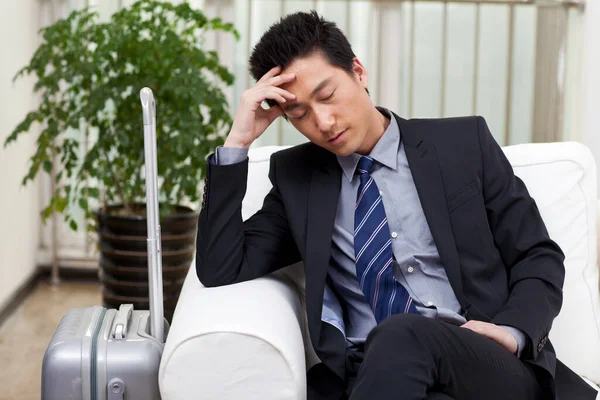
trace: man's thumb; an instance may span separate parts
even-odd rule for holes
[[[272,122],[277,118],[281,116],[284,112],[283,111],[279,105],[273,105],[268,111],[268,113],[269,121]]]

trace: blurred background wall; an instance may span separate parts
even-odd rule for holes
[[[30,185],[24,188],[19,184],[28,171],[27,159],[35,151],[36,143],[35,135],[28,135],[26,139],[6,149],[0,149],[0,307],[20,287],[30,278],[36,269],[41,225],[39,214],[41,202],[41,191],[39,185]],[[39,43],[37,32],[41,23],[41,15],[40,2],[36,0],[0,1],[0,143],[4,140],[26,113],[33,109],[37,101],[32,89],[32,79],[12,83],[12,78],[19,69],[27,63]]]
[[[357,55],[370,73],[370,90],[375,103],[387,106],[406,118],[429,118],[478,114],[485,117],[500,145],[534,142],[576,140],[589,146],[598,160],[600,156],[597,122],[600,109],[600,45],[600,3],[594,0],[586,4],[545,0],[533,3],[503,1],[459,0],[451,2],[383,0],[188,0],[192,6],[203,9],[208,16],[219,16],[234,23],[242,37],[237,43],[227,35],[207,35],[206,46],[218,50],[222,61],[236,74],[236,85],[227,92],[234,114],[241,92],[254,83],[247,71],[247,60],[253,46],[268,26],[283,15],[299,10],[316,9],[327,18],[336,22],[349,38]],[[93,238],[83,232],[73,233],[58,220],[43,227],[38,214],[42,204],[46,204],[50,191],[49,179],[44,177],[23,189],[20,183],[28,168],[28,158],[35,150],[35,133],[0,152],[0,306],[32,277],[38,264],[48,265],[53,261],[67,268],[71,266],[96,268]],[[94,6],[105,19],[132,0],[3,0],[0,4],[0,107],[0,141],[4,141],[15,125],[37,102],[29,80],[12,84],[12,76],[28,61],[39,42],[37,30],[81,7]],[[284,121],[280,119],[254,145],[297,144],[306,140]]]

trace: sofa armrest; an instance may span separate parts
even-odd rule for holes
[[[193,263],[183,286],[166,342],[159,373],[159,382],[162,400],[191,399],[306,399],[306,364],[302,330],[303,312],[299,295],[295,286],[283,275],[274,275],[246,282],[215,288],[206,288],[198,281]]]
[[[597,232],[600,232],[600,198],[599,200],[598,198],[597,203],[596,222]],[[600,260],[600,234],[598,234],[596,239],[597,241],[597,253],[599,257],[598,260]],[[598,266],[600,269],[600,261],[598,261]]]

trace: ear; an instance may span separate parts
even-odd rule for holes
[[[354,57],[353,60],[353,66],[352,66],[354,74],[357,79],[361,85],[362,87],[366,89],[368,85],[368,76],[367,72],[365,68],[357,57]]]

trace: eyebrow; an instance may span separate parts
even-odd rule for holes
[[[332,77],[328,78],[327,78],[318,84],[313,90],[310,95],[311,99],[312,98],[317,95],[320,91],[332,81]],[[283,110],[287,112],[295,109],[304,104],[300,102],[294,102],[283,107]]]

